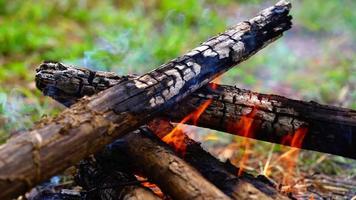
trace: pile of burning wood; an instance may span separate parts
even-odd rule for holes
[[[75,182],[80,190],[69,190],[54,188],[42,190],[38,189],[31,199],[222,199],[288,199],[292,197],[279,192],[278,187],[263,176],[255,177],[234,166],[228,162],[223,163],[201,148],[200,144],[186,136],[179,126],[183,123],[218,130],[228,133],[295,147],[339,155],[356,159],[356,112],[352,110],[293,100],[281,96],[260,94],[230,86],[217,85],[209,82],[235,65],[245,60],[273,41],[282,36],[283,32],[291,28],[290,3],[281,1],[275,5],[264,10],[254,18],[240,23],[220,35],[213,37],[196,48],[150,72],[140,76],[122,76],[109,72],[99,72],[55,62],[45,62],[37,69],[36,84],[41,91],[69,108],[53,118],[44,118],[31,130],[14,136],[0,147],[0,199],[11,199],[27,192],[35,186],[72,166],[77,165]]]

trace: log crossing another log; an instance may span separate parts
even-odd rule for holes
[[[174,122],[178,122],[195,110],[203,102],[209,99],[213,100],[212,102],[202,114],[197,124],[199,126],[213,129],[233,134],[241,135],[239,130],[238,123],[245,116],[253,120],[253,134],[246,134],[246,136],[264,141],[287,145],[293,145],[290,143],[283,143],[284,139],[288,137],[292,138],[298,128],[303,127],[308,128],[301,147],[300,148],[339,155],[351,158],[356,159],[356,111],[349,109],[319,104],[314,102],[308,102],[289,99],[285,97],[274,95],[262,94],[230,86],[219,85],[215,84],[213,90],[210,86],[205,86],[195,92],[178,104],[171,108],[172,111],[163,111],[160,116],[165,116]],[[120,76],[111,72],[94,71],[60,63],[55,63],[50,66],[44,64],[38,71],[36,75],[36,82],[38,87],[43,93],[68,106],[76,102],[83,96],[89,96],[111,87],[123,81],[134,79],[136,76]],[[254,115],[248,115],[255,109]]]
[[[271,199],[289,199],[282,195],[274,188],[260,180],[250,175],[246,174],[242,177],[238,177],[234,174],[239,170],[235,168],[235,172],[230,172],[224,168],[227,164],[222,163],[211,155],[203,150],[200,145],[187,137],[184,137],[184,142],[187,147],[184,159],[202,174],[209,181],[225,193],[234,199],[249,199],[254,198],[270,200]],[[153,135],[146,129],[142,129],[137,131],[143,136],[146,140],[136,138],[134,143],[129,140],[119,140],[105,148],[105,151],[96,155],[102,158],[96,164],[100,166],[107,166],[105,172],[114,174],[118,171],[121,172],[122,162],[122,157],[124,149],[136,149],[136,151],[132,152],[127,150],[125,154],[130,158],[132,163],[141,163],[135,167],[146,171],[145,175],[151,178],[151,174],[157,174],[158,180],[162,179],[173,178],[170,184],[163,184],[163,187],[168,188],[168,192],[173,191],[177,188],[184,187],[189,183],[180,184],[180,180],[173,177],[161,170],[162,167],[168,168],[168,164],[161,161],[162,157],[157,149],[165,149],[166,153],[164,156],[171,160],[175,159],[176,155],[167,149],[166,145],[163,145],[146,135]],[[54,92],[50,95],[57,98],[56,94],[61,96],[59,103],[65,103],[68,107],[77,102],[80,96],[67,93],[68,89],[58,89],[54,83],[67,88],[75,88],[73,82],[86,84],[87,75],[91,74],[85,69],[78,69],[66,66],[67,70],[58,70],[58,66],[56,68],[52,68],[48,71],[41,69],[36,77],[37,83],[45,88],[40,88],[45,91],[51,86]],[[165,120],[161,119],[155,119],[147,124],[149,129],[156,135],[162,138],[174,128],[172,124]],[[93,82],[99,82],[113,84],[117,84],[117,81],[122,81],[122,79],[113,73],[96,72],[96,77],[94,77]],[[88,85],[84,87],[93,92],[99,92]],[[151,148],[137,149],[137,146],[147,146],[147,145],[155,148]],[[74,81],[71,79],[81,77],[84,81]],[[146,168],[151,165],[160,166],[159,168]],[[189,175],[182,171],[182,177],[188,177]],[[183,162],[180,164],[189,169],[190,167]],[[179,194],[189,198],[189,190],[187,194]],[[106,89],[102,85],[100,89]],[[230,164],[229,169],[234,167]],[[91,170],[81,170],[85,172]],[[59,72],[52,74],[50,72]],[[108,78],[105,82],[102,80]],[[126,144],[125,148],[122,143]],[[145,158],[150,156],[150,159]],[[199,193],[206,193],[202,191]],[[121,180],[117,179],[116,182]]]
[[[232,67],[253,55],[259,50],[279,37],[291,27],[289,12],[291,5],[284,0],[261,12],[258,16],[247,21],[240,23],[231,29],[211,39],[184,55],[165,64],[160,67],[133,80],[127,80],[96,95],[82,100],[52,119],[43,119],[30,131],[24,132],[10,139],[4,144],[0,146],[0,199],[11,199],[27,191],[35,185],[55,175],[89,155],[98,151],[118,138],[146,123],[164,109],[175,104]]]

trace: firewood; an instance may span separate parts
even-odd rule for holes
[[[235,173],[239,170],[231,166],[228,169],[234,168],[235,172],[230,172],[225,169],[226,164],[222,163],[201,148],[200,145],[187,137],[186,136],[184,141],[187,148],[187,153],[184,158],[206,178],[226,194],[236,199],[249,199],[253,197],[257,197],[260,199],[285,199],[285,197],[279,194],[276,189],[264,183],[260,180],[254,178],[250,175],[246,174],[242,177],[237,177]],[[109,165],[112,167],[106,167],[105,171],[120,171],[123,162],[120,160],[124,160],[120,156],[123,152],[117,151],[118,147],[115,148],[115,143],[106,148],[105,149],[104,153],[98,153],[96,156],[102,157],[97,164],[100,166],[105,166]],[[59,82],[63,81],[63,84],[58,84],[70,87],[70,83],[77,82],[68,80],[74,74],[81,74],[76,76],[77,77],[85,78],[85,74],[91,74],[89,73],[79,73],[88,70],[84,69],[68,68],[64,71],[67,76],[59,75],[51,75],[45,72],[41,73],[41,79],[38,72],[36,80],[38,81],[49,80],[42,86],[48,86],[50,81]],[[173,125],[168,122],[168,121],[160,119],[155,119],[148,124],[151,131],[162,138],[173,129]],[[69,95],[63,95],[64,91],[56,90],[56,94],[61,96],[59,102],[63,103],[67,106],[70,106],[78,101],[79,96]],[[140,160],[147,155],[155,155],[154,149],[146,149],[147,150],[138,155],[127,152],[127,156],[130,157],[133,163],[140,162]],[[113,84],[123,79],[116,78],[115,73],[96,72],[96,76],[99,76],[103,78],[110,78],[107,80]],[[159,163],[162,158],[158,156],[156,156],[151,158],[150,163]],[[136,167],[145,168],[148,164],[144,163]],[[129,146],[133,145],[128,139],[124,142]],[[88,175],[83,174],[83,180],[86,180]],[[119,140],[116,144],[120,144],[120,141],[122,146],[123,140]],[[144,134],[148,134],[144,130],[140,130]],[[93,78],[93,82],[96,82],[97,78]],[[146,143],[152,143],[152,141],[146,141]],[[258,184],[257,188],[252,184]],[[101,179],[102,174],[99,178],[93,178],[96,179]],[[93,92],[97,92],[97,90],[92,90]],[[159,144],[155,144],[156,146],[160,146]],[[53,69],[48,72],[53,72]],[[81,170],[84,171],[91,171],[89,170]],[[171,155],[167,154],[167,156],[173,156]]]
[[[155,183],[166,193],[174,199],[230,199],[216,187],[205,179],[202,175],[182,159],[175,154],[168,145],[159,140],[147,127],[141,127],[141,128],[124,136],[122,140],[118,140],[111,144],[111,151],[120,150],[127,154],[137,169],[141,169],[146,176]]]
[[[127,80],[98,94],[80,101],[54,118],[41,120],[31,131],[24,132],[10,139],[4,144],[0,146],[0,199],[10,199],[25,192],[35,185],[62,171],[87,156],[98,151],[111,142],[146,123],[164,109],[173,105],[226,71],[235,65],[245,60],[282,35],[284,31],[291,27],[289,12],[291,5],[285,1],[281,1],[274,6],[267,9],[257,16],[245,22],[240,23],[231,29],[211,39],[184,55],[165,64],[160,67],[133,80]]]
[[[222,163],[201,148],[200,145],[189,139],[185,141],[187,145],[187,153],[184,159],[187,160],[192,167],[179,158],[167,145],[158,140],[157,133],[153,133],[147,127],[143,127],[136,131],[130,133],[106,147],[106,159],[100,161],[104,166],[106,162],[112,163],[110,170],[115,171],[120,162],[116,156],[126,154],[136,168],[143,170],[144,174],[160,186],[161,189],[175,199],[184,199],[209,198],[215,190],[215,186],[222,190],[226,194],[235,199],[249,199],[253,198],[264,199],[289,199],[278,193],[276,189],[272,187],[260,180],[246,174],[242,177],[238,177],[225,168],[226,164]],[[209,185],[207,181],[194,169],[196,169],[208,180],[216,186]]]
[[[256,139],[280,144],[291,145],[291,143],[283,143],[283,138],[292,137],[298,128],[303,127],[307,128],[307,133],[300,148],[339,155],[356,159],[356,111],[349,109],[341,108],[310,102],[289,99],[283,96],[262,94],[234,87],[215,84],[213,89],[209,86],[205,86],[193,93],[168,111],[161,112],[161,116],[165,116],[175,122],[179,122],[186,116],[197,108],[200,104],[208,99],[212,99],[213,101],[202,114],[197,124],[199,126],[213,129],[233,134],[241,135],[236,126],[243,116],[249,115],[253,108],[257,110],[253,116],[249,116],[253,121],[254,128],[254,133],[246,136]],[[132,75],[128,76],[120,76],[111,72],[94,71],[60,63],[54,63],[51,67],[44,65],[38,71],[36,75],[36,80],[37,86],[43,93],[68,106],[71,105],[83,96],[89,96],[111,87],[123,81],[133,79],[137,76]]]

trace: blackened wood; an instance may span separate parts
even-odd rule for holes
[[[200,104],[208,99],[213,99],[212,102],[201,116],[197,124],[199,126],[209,128],[234,134],[241,135],[237,125],[243,116],[247,116],[254,109],[256,110],[255,114],[249,118],[253,119],[253,126],[254,134],[246,135],[252,138],[281,144],[284,138],[289,137],[293,137],[297,129],[301,127],[307,128],[308,130],[300,148],[339,155],[356,159],[356,111],[349,109],[342,108],[315,103],[289,99],[283,96],[262,94],[245,90],[230,86],[219,85],[215,84],[213,89],[209,86],[205,86],[192,94],[180,103],[176,105],[168,111],[163,112],[160,114],[167,117],[171,120],[178,122],[197,108]],[[134,79],[135,76],[128,76],[122,77],[114,73],[108,72],[93,71],[83,68],[57,63],[51,67],[43,67],[36,73],[36,82],[38,87],[45,94],[68,106],[72,104],[82,97],[93,94],[111,87],[119,83],[128,79]],[[291,145],[291,143],[283,143],[286,145]]]
[[[291,4],[281,1],[276,5],[265,10],[256,17],[244,22],[240,23],[231,29],[209,40],[190,52],[161,66],[157,69],[132,80],[125,81],[98,94],[80,101],[54,118],[41,120],[31,131],[24,132],[10,139],[4,144],[0,146],[0,199],[9,199],[17,196],[27,191],[32,187],[69,167],[91,154],[98,151],[111,142],[129,132],[134,130],[154,117],[160,111],[175,104],[228,69],[251,56],[271,42],[281,36],[283,32],[291,27],[289,12]]]
[[[98,153],[95,157],[93,156],[81,161],[77,168],[78,170],[75,180],[77,184],[83,188],[83,192],[86,200],[123,200],[127,199],[146,200],[158,200],[160,198],[147,188],[143,187],[131,172],[129,169],[128,163],[124,156],[115,155],[115,163],[111,162],[111,160],[107,159],[107,151]],[[115,170],[111,169],[115,168]]]
[[[58,191],[47,190],[43,189],[45,190],[38,191],[38,193],[33,196],[28,197],[27,199],[30,200],[87,200],[84,195],[79,194],[81,193],[72,194],[65,191],[60,190]]]

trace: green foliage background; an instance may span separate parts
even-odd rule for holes
[[[95,69],[115,71],[121,74],[134,73],[141,74],[183,53],[211,36],[223,31],[226,27],[252,16],[262,8],[272,5],[273,1],[194,0],[182,0],[178,1],[166,0],[121,1],[69,0],[36,0],[30,1],[14,0],[10,1],[0,0],[0,137],[3,142],[11,132],[28,128],[37,120],[46,115],[53,115],[63,108],[52,100],[41,95],[34,85],[35,67],[44,60],[53,60],[76,64]],[[355,39],[356,29],[356,0],[328,0],[300,1],[292,0],[293,7],[294,27],[282,38],[259,53],[248,61],[229,71],[222,79],[223,83],[231,84],[261,92],[279,94],[298,99],[309,100],[356,109],[356,59],[354,55],[356,47]]]

